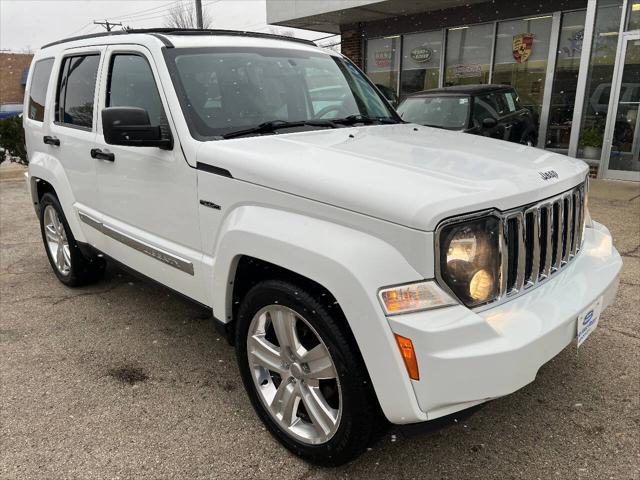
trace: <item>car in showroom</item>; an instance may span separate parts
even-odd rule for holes
[[[46,45],[35,53],[26,88],[24,125],[29,162],[27,180],[48,260],[56,277],[69,288],[99,281],[109,258],[205,306],[235,350],[242,383],[259,418],[274,437],[295,454],[316,464],[340,465],[360,455],[390,423],[412,428],[468,411],[492,399],[507,395],[534,381],[539,368],[569,345],[580,346],[596,327],[601,311],[614,301],[622,262],[607,228],[591,219],[588,208],[588,167],[584,162],[548,151],[403,121],[371,81],[347,57],[304,40],[257,33],[211,30],[152,29],[102,33],[66,39]]]
[[[474,134],[531,146],[535,146],[537,141],[537,126],[532,113],[521,105],[518,95],[514,88],[502,85],[461,85],[429,90],[415,93],[405,98],[398,107],[398,114],[406,121],[432,127]]]

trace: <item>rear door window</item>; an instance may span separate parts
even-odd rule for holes
[[[90,54],[75,56],[65,57],[62,62],[56,98],[56,104],[55,121],[61,124],[91,130],[93,125],[94,96],[98,69],[100,58],[100,54]]]
[[[29,93],[28,116],[29,119],[41,122],[44,120],[44,116],[45,104],[48,86],[54,60],[53,58],[40,60],[35,63]]]
[[[160,96],[149,64],[145,58],[140,55],[132,54],[114,54],[112,57],[107,88],[107,96],[106,103],[107,107],[138,107],[147,111],[151,125],[162,125],[166,122]]]

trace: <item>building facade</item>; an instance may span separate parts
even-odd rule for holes
[[[33,55],[29,54],[6,52],[0,52],[0,104],[18,103],[22,103],[24,98],[26,79],[26,74],[28,71]]]
[[[452,85],[496,83],[514,86],[519,94],[521,102],[533,112],[538,124],[538,146],[586,160],[591,166],[593,173],[606,178],[640,181],[640,0],[539,0],[532,2],[505,0],[429,0],[363,0],[343,1],[267,0],[267,18],[270,23],[341,34],[342,52],[360,66],[375,83],[393,89],[401,98],[416,91]]]

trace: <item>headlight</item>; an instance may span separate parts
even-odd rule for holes
[[[446,225],[439,230],[439,274],[440,278],[457,298],[470,308],[487,303],[493,300],[498,296],[500,289],[500,245],[499,241],[500,227],[500,220],[492,216],[485,217]]]

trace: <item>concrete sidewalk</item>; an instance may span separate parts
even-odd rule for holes
[[[464,423],[432,434],[406,440],[393,430],[354,463],[337,469],[320,469],[301,462],[272,439],[253,412],[240,381],[233,350],[215,333],[208,313],[155,284],[139,280],[111,267],[104,281],[91,287],[70,290],[59,284],[46,259],[33,209],[22,180],[1,180],[0,184],[0,479],[101,478],[239,478],[320,479],[332,478],[473,479],[639,479],[640,371],[639,309],[640,299],[640,184],[606,181],[593,181],[590,205],[593,218],[609,226],[625,263],[617,302],[604,313],[598,327],[578,353],[572,345],[541,369],[535,382],[512,395],[492,402]]]

